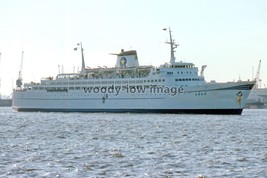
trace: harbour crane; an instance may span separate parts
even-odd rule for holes
[[[259,60],[259,63],[256,75],[254,79],[255,82],[256,80],[255,88],[258,88],[260,85],[261,80],[260,77],[260,72],[261,64],[261,60]]]
[[[20,68],[18,76],[18,80],[17,78],[16,83],[17,88],[21,88],[22,84],[22,79],[23,81],[22,76],[23,63],[23,59],[24,51],[22,51],[22,56],[21,61]]]
[[[0,54],[0,67],[1,65],[1,52]],[[1,77],[0,79],[0,90],[1,88]],[[1,98],[1,91],[0,93],[0,100]]]

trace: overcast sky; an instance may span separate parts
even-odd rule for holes
[[[1,94],[10,94],[17,78],[21,61],[21,54],[24,50],[23,67],[22,73],[24,82],[39,81],[43,77],[56,76],[58,72],[58,65],[63,66],[65,72],[72,72],[81,66],[81,57],[79,52],[73,50],[78,42],[82,42],[85,54],[86,66],[94,67],[101,66],[115,66],[116,57],[108,54],[119,52],[122,48],[126,50],[137,50],[140,65],[153,65],[158,66],[170,60],[170,53],[169,46],[165,43],[168,39],[168,33],[161,29],[171,27],[175,39],[179,46],[175,53],[177,61],[193,62],[199,69],[203,65],[207,65],[205,72],[206,80],[227,81],[252,79],[252,68],[256,74],[260,58],[262,60],[261,77],[263,81],[262,87],[267,81],[267,0],[261,0],[0,0],[0,45],[1,61],[0,65],[1,89]]]

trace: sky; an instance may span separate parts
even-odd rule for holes
[[[121,49],[128,50],[137,50],[140,65],[152,65],[157,66],[170,61],[170,47],[165,43],[168,39],[168,32],[161,29],[170,27],[175,40],[179,45],[175,53],[176,61],[192,62],[200,69],[202,65],[207,65],[204,75],[207,81],[215,80],[221,82],[253,79],[258,68],[259,60],[262,60],[260,78],[262,79],[261,86],[267,88],[267,0],[261,0],[127,0],[5,0],[0,0],[0,51],[1,55],[0,68],[1,87],[0,91],[1,95],[10,95],[17,79],[22,59],[22,51],[24,51],[22,66],[22,72],[23,82],[39,82],[42,77],[56,76],[59,72],[70,72],[77,71],[81,65],[81,53],[73,50],[79,42],[83,44],[86,66],[92,67],[103,66],[114,67],[117,58],[109,53],[118,53]]]

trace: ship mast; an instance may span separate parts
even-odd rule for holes
[[[84,75],[85,73],[85,65],[84,56],[83,52],[82,43],[80,43],[81,45],[81,49],[82,61],[82,65],[81,74]]]
[[[177,52],[173,49],[177,48],[178,44],[176,44],[174,40],[172,38],[171,30],[169,26],[169,34],[170,42],[165,42],[168,44],[170,44],[171,53],[170,62],[172,64],[176,63],[175,62],[175,57],[174,53]],[[166,30],[165,28],[164,30]]]
[[[83,52],[82,43],[81,42],[77,44],[79,46],[80,44],[81,49],[82,63],[82,68],[80,72],[81,75],[85,75],[86,74],[85,65],[84,56]],[[74,50],[77,50],[77,48],[74,48]]]

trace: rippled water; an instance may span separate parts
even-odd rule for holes
[[[0,177],[191,177],[198,177],[202,175],[206,177],[267,177],[267,110],[245,110],[242,116],[158,114],[132,114],[126,113],[120,114],[98,113],[40,113],[16,112],[8,108],[0,108]]]

